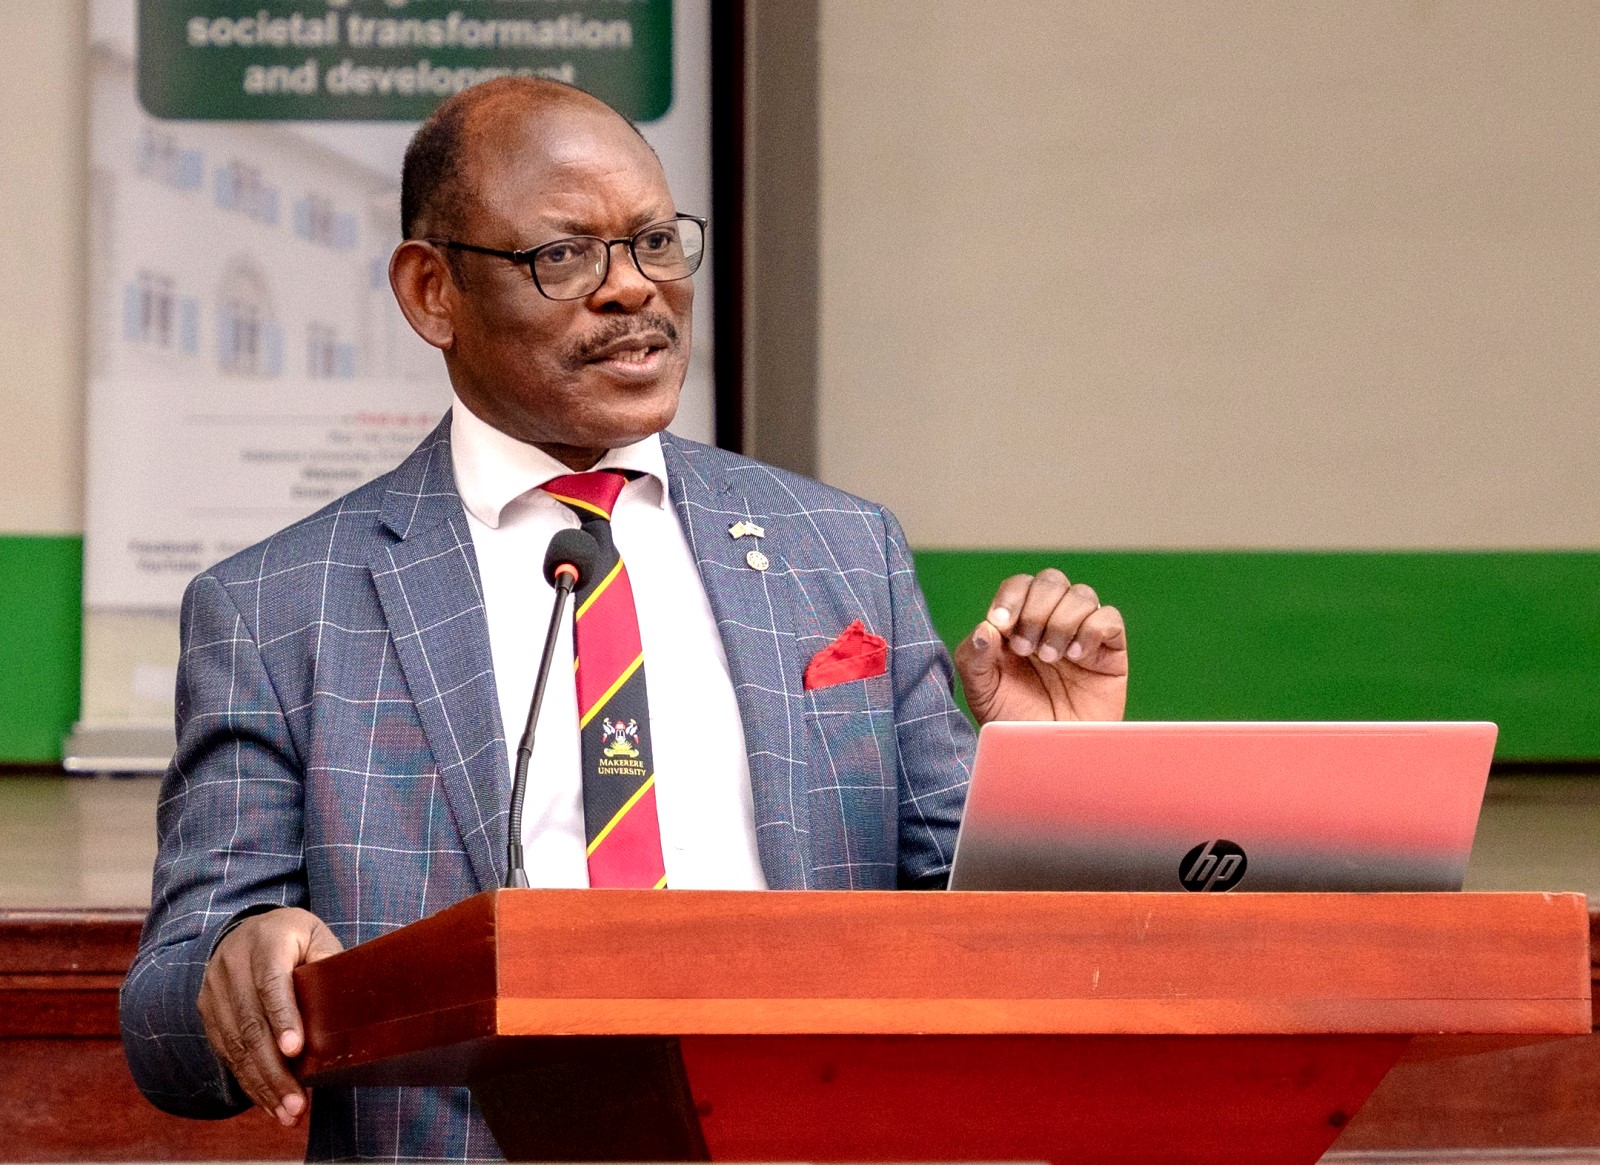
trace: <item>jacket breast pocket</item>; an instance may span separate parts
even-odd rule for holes
[[[888,676],[874,676],[806,692],[806,717],[809,742],[805,772],[810,840],[815,859],[813,884],[820,889],[888,889],[896,885],[899,800],[897,755],[891,683]]]
[[[806,716],[814,748],[813,761],[821,760],[827,769],[827,779],[850,787],[895,785],[894,728],[894,708],[890,676],[879,675],[814,689],[805,693]]]

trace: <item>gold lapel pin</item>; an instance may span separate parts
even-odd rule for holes
[[[770,566],[769,560],[765,554],[758,550],[750,550],[746,556],[746,561],[749,566],[758,571],[766,571]]]
[[[765,537],[764,528],[752,522],[745,520],[741,520],[729,526],[729,533],[731,537],[736,539],[748,536],[759,538]]]

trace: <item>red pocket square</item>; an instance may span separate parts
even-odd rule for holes
[[[854,621],[830,644],[813,657],[804,672],[804,689],[811,690],[885,674],[887,669],[887,645],[884,639],[867,631],[859,619]]]

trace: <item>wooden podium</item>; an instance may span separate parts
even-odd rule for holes
[[[468,1084],[510,1160],[959,1161],[1310,1163],[1320,1156],[1416,1036],[1442,1056],[1591,1031],[1590,969],[1585,899],[1575,894],[1179,894],[592,891],[494,890],[296,973],[309,1041],[300,1071],[307,1084]]]

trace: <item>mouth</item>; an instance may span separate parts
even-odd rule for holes
[[[588,363],[620,367],[626,369],[640,369],[657,362],[670,345],[671,341],[663,332],[653,330],[632,334],[612,340],[589,353],[586,359]]]
[[[662,371],[672,341],[663,331],[648,330],[617,338],[595,349],[586,355],[584,363],[618,380],[642,383],[653,381]]]
[[[648,388],[658,383],[668,370],[668,364],[679,357],[680,333],[675,321],[663,313],[647,312],[630,318],[614,318],[573,346],[569,365],[574,371],[589,369],[623,385]]]

